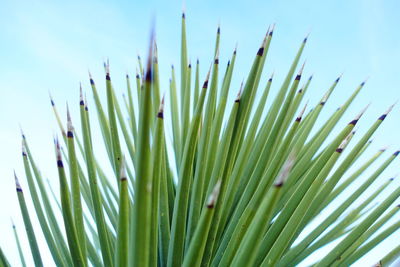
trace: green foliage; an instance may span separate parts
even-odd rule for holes
[[[17,192],[26,232],[35,266],[42,266],[41,248],[37,244],[35,235],[40,233],[40,229],[33,229],[29,216],[37,216],[43,234],[52,257],[57,266],[242,266],[294,266],[323,246],[344,237],[316,266],[344,266],[353,263],[400,227],[398,222],[370,240],[399,209],[395,207],[386,213],[400,194],[400,189],[396,189],[377,206],[370,205],[391,182],[387,181],[371,195],[369,187],[395,159],[399,152],[395,152],[368,177],[364,178],[361,174],[382,154],[383,149],[368,160],[362,157],[369,145],[370,139],[380,126],[392,107],[375,121],[354,146],[351,142],[355,133],[355,127],[365,110],[344,126],[340,119],[365,85],[363,81],[340,108],[324,121],[319,117],[341,77],[336,79],[318,103],[304,115],[311,103],[303,104],[304,95],[311,85],[311,77],[302,83],[304,63],[296,73],[307,39],[302,41],[285,78],[270,105],[266,106],[273,82],[272,75],[264,85],[263,72],[275,28],[269,28],[254,58],[252,66],[233,102],[230,96],[234,94],[231,84],[235,66],[236,48],[225,71],[221,71],[219,59],[221,33],[218,27],[212,65],[201,86],[200,64],[197,60],[195,71],[189,62],[185,18],[184,13],[182,17],[180,84],[172,67],[169,90],[160,87],[157,46],[152,32],[147,61],[143,66],[139,56],[135,91],[127,74],[127,94],[123,106],[130,119],[127,123],[111,79],[109,62],[105,63],[106,108],[91,75],[89,75],[97,117],[93,119],[81,87],[79,108],[81,131],[74,130],[71,114],[67,111],[67,132],[52,99],[52,107],[61,131],[63,144],[56,140],[56,159],[60,188],[58,196],[50,200],[51,191],[45,189],[42,177],[29,148],[27,140],[23,134],[23,159],[28,186],[34,210],[27,209],[22,189],[17,180]],[[104,162],[98,162],[95,149],[104,144],[112,171],[111,176],[104,171]],[[357,179],[364,181],[344,200],[336,198]],[[391,263],[399,254],[399,246],[379,262],[383,265]],[[97,123],[103,138],[102,143],[92,137],[92,123]],[[332,201],[338,204],[323,219],[319,216]],[[20,246],[17,231],[13,228],[23,266],[26,256]],[[369,193],[369,198],[350,210],[351,204]],[[0,249],[0,266],[9,266],[7,259]],[[320,222],[300,238],[300,234],[315,221]],[[360,167],[353,174],[348,171],[357,162]],[[168,91],[165,103],[159,91]],[[59,207],[63,221],[55,219]],[[172,145],[168,141],[168,130],[171,130]],[[342,127],[340,131],[333,131],[335,126]],[[67,148],[66,153],[61,149],[62,144]],[[165,116],[172,123],[165,123]]]

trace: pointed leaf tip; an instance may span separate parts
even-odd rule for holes
[[[362,88],[368,80],[369,79],[369,75],[360,85]]]
[[[353,120],[348,124],[351,124],[356,125],[358,121],[362,116],[368,108],[369,107],[371,103],[370,103],[366,105],[367,106],[362,109],[364,110],[360,110],[362,111],[356,116],[354,120]]]
[[[22,192],[22,188],[20,184],[19,180],[16,174],[15,169],[14,172],[14,177],[16,186],[16,190],[19,192]]]
[[[146,70],[145,79],[147,81],[152,81],[152,61],[154,49],[155,35],[155,31],[154,24],[151,29],[150,37],[148,54]]]
[[[303,43],[306,43],[307,42],[309,37],[311,33],[311,30],[310,30],[305,37],[303,41]]]
[[[67,136],[68,138],[72,138],[73,136],[74,126],[73,128],[72,121],[68,105],[68,102],[67,104]]]
[[[393,109],[396,104],[397,104],[398,100],[396,100],[396,102],[391,105],[385,113],[386,115],[390,113]]]
[[[126,165],[125,156],[122,156],[122,158],[120,168],[120,180],[123,181],[127,180],[126,167]]]
[[[50,90],[48,93],[49,95],[50,101],[52,106],[55,106],[55,104],[52,97]]]
[[[275,187],[282,187],[286,181],[295,162],[296,157],[295,156],[293,152],[288,156],[288,157],[286,161],[282,167],[280,173],[278,174],[274,184]]]
[[[210,79],[211,69],[212,65],[211,65],[208,72],[204,83],[203,84],[203,88],[207,88],[208,87],[209,77]]]
[[[304,114],[309,101],[307,99],[307,101],[303,108],[300,112],[296,119],[296,121],[299,121],[297,122],[301,121],[302,118]]]
[[[383,121],[386,117],[392,110],[393,108],[397,103],[397,100],[395,103],[391,105],[385,113],[381,115],[378,119],[379,120]]]
[[[338,147],[336,150],[336,152],[341,153],[347,145],[355,133],[355,131],[352,131],[352,132],[348,134]]]
[[[235,101],[236,102],[238,103],[238,101],[239,103],[242,95],[243,89],[243,82],[242,82],[236,98]]]
[[[300,80],[305,66],[306,62],[305,60],[303,64],[299,70],[299,71],[295,79],[296,80]]]
[[[26,145],[24,141],[25,140],[22,140],[21,145],[22,152],[22,156],[25,156],[23,157],[27,156]]]
[[[269,32],[269,36],[272,36],[275,29],[276,23],[273,23]]]
[[[218,180],[218,181],[214,187],[214,188],[208,199],[207,204],[207,208],[214,208],[214,207],[219,195],[221,183],[221,180]]]
[[[215,55],[214,64],[219,64],[219,48],[218,48]]]
[[[21,125],[19,124],[20,131],[22,139],[25,139],[25,135]]]
[[[266,46],[267,39],[265,36],[260,47],[258,51],[257,50],[257,55],[259,56],[263,56],[264,50]]]
[[[343,75],[343,73],[341,73],[337,78],[335,81],[335,83],[338,83],[342,77]]]
[[[164,110],[164,106],[165,92],[160,102],[160,105],[157,115],[158,118],[163,119],[164,117],[163,118]]]
[[[84,102],[83,91],[81,83],[80,84],[80,105],[84,106]]]

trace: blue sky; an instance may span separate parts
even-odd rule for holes
[[[106,57],[110,58],[113,80],[121,93],[124,89],[124,76],[126,72],[135,73],[137,53],[145,54],[152,17],[156,19],[156,30],[160,59],[162,90],[167,88],[170,64],[179,64],[180,15],[183,1],[18,1],[4,0],[0,12],[0,124],[0,171],[1,175],[0,200],[7,205],[0,205],[0,245],[15,265],[19,264],[10,225],[9,216],[16,222],[25,250],[27,245],[14,187],[12,172],[13,168],[20,174],[22,186],[26,186],[20,154],[19,123],[23,126],[42,172],[57,187],[52,142],[52,136],[58,130],[50,108],[48,97],[49,90],[62,110],[65,102],[77,103],[79,81],[83,83],[84,89],[89,90],[87,72],[89,68],[100,85],[103,78],[102,62]],[[311,33],[302,59],[306,60],[305,75],[315,74],[308,97],[313,104],[343,71],[343,78],[326,107],[325,116],[339,106],[365,77],[370,77],[365,87],[343,120],[349,120],[370,101],[372,103],[359,127],[361,133],[391,104],[399,98],[399,82],[398,65],[400,61],[400,36],[398,15],[400,1],[310,1],[255,1],[217,1],[186,1],[188,32],[189,58],[193,61],[200,58],[202,78],[211,60],[217,24],[221,25],[221,61],[225,64],[238,42],[238,58],[232,86],[238,88],[241,81],[246,76],[255,52],[270,23],[277,24],[263,80],[274,70],[277,83],[273,87],[274,92],[284,76],[297,49],[306,34]],[[383,146],[390,145],[390,153],[400,147],[398,138],[400,110],[397,106],[375,137],[366,157]],[[400,236],[398,232],[369,257],[364,259],[360,264],[374,262],[389,249]],[[385,179],[398,172],[398,161],[381,176]]]

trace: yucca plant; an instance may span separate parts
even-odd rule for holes
[[[161,88],[156,41],[152,32],[147,60],[143,66],[139,56],[134,90],[130,78],[126,76],[126,96],[123,102],[117,101],[119,92],[112,85],[109,62],[104,63],[106,103],[103,103],[94,78],[88,73],[94,104],[91,110],[81,86],[79,99],[80,131],[75,129],[77,118],[72,118],[68,108],[66,128],[52,98],[51,104],[61,132],[61,139],[55,138],[55,156],[60,188],[54,193],[46,186],[24,134],[22,134],[22,153],[26,179],[34,210],[28,210],[22,188],[15,173],[17,194],[33,260],[36,266],[43,266],[42,248],[36,240],[39,230],[33,229],[30,218],[36,216],[54,263],[61,266],[295,266],[323,246],[337,241],[330,251],[316,262],[314,266],[349,266],[399,228],[398,222],[375,235],[398,210],[399,206],[391,206],[400,194],[400,188],[396,189],[377,205],[371,205],[379,194],[390,185],[392,179],[387,180],[373,193],[369,187],[392,162],[400,152],[393,152],[368,178],[362,173],[385,152],[381,149],[371,158],[363,158],[372,137],[391,110],[392,106],[376,120],[355,144],[351,143],[357,124],[366,109],[343,126],[340,119],[365,85],[363,81],[340,108],[332,112],[328,119],[321,121],[320,114],[340,79],[336,78],[316,105],[303,104],[305,94],[310,86],[312,77],[302,82],[304,64],[298,68],[307,37],[303,40],[283,81],[270,105],[266,106],[273,80],[272,76],[262,85],[263,72],[275,26],[269,28],[256,54],[246,79],[241,86],[231,84],[235,66],[236,48],[226,68],[220,70],[220,31],[218,27],[212,64],[205,77],[201,77],[199,60],[194,67],[188,61],[185,14],[182,15],[180,81],[177,80],[174,66],[171,71],[170,88]],[[95,151],[104,145],[112,172],[108,174]],[[350,196],[336,198],[355,180],[363,181]],[[400,254],[398,246],[379,262],[386,267]],[[18,236],[15,230],[22,266],[28,256],[20,246]],[[5,255],[0,251],[1,266],[10,266]],[[334,201],[337,207],[330,208],[327,216],[318,216]],[[100,129],[103,140],[94,139],[91,132]],[[351,205],[356,199],[365,199],[355,207]],[[308,227],[317,221],[317,225],[300,235]],[[351,166],[357,167],[354,173],[348,173]],[[342,160],[344,149],[349,151]],[[92,109],[97,116],[94,120]]]

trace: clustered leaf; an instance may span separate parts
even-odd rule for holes
[[[340,79],[336,79],[315,105],[304,100],[304,95],[311,89],[312,76],[303,81],[305,65],[298,66],[307,43],[307,36],[301,43],[288,71],[273,100],[268,101],[274,87],[273,74],[264,82],[264,71],[274,30],[274,24],[268,29],[254,58],[251,68],[241,86],[231,83],[235,73],[236,47],[224,71],[220,65],[220,53],[224,52],[220,46],[221,30],[218,26],[212,64],[206,75],[202,77],[199,59],[192,68],[187,42],[186,15],[182,14],[180,80],[176,78],[175,69],[172,65],[169,88],[162,88],[158,63],[159,58],[154,31],[151,35],[147,61],[143,65],[139,55],[134,91],[128,73],[126,77],[127,89],[122,107],[112,82],[109,61],[105,62],[105,91],[99,91],[91,74],[89,80],[97,116],[94,120],[81,85],[79,102],[80,130],[75,129],[68,107],[66,128],[51,97],[52,108],[63,138],[54,140],[60,188],[58,194],[46,186],[24,134],[22,134],[22,153],[26,179],[34,210],[28,210],[20,183],[15,175],[17,193],[24,224],[35,266],[43,266],[42,251],[35,236],[42,233],[54,262],[57,266],[169,266],[294,266],[322,247],[334,241],[342,240],[313,266],[347,266],[355,262],[399,228],[399,221],[380,231],[399,210],[399,206],[391,207],[400,195],[400,188],[392,190],[379,205],[372,205],[393,179],[387,180],[371,194],[371,186],[400,153],[395,151],[368,177],[362,174],[385,152],[381,150],[367,160],[363,157],[372,137],[393,107],[381,115],[354,144],[355,128],[368,106],[346,124],[340,120],[366,83],[361,83],[341,106],[324,121],[320,115]],[[400,248],[396,247],[378,262],[378,266],[389,266],[400,254]],[[113,173],[106,172],[96,153],[103,144]],[[14,224],[14,233],[22,265],[26,267],[26,257]],[[351,194],[337,199],[355,180],[360,182]],[[94,139],[92,123],[98,124],[103,140]],[[6,257],[0,249],[0,266],[11,266]],[[30,217],[37,216],[41,229],[34,229]],[[337,204],[322,218],[321,214],[332,203]],[[360,205],[352,205],[356,200],[364,198]],[[106,107],[102,102],[102,93],[106,98]],[[358,167],[352,174],[348,171],[354,166]],[[58,219],[59,212],[63,220]]]

